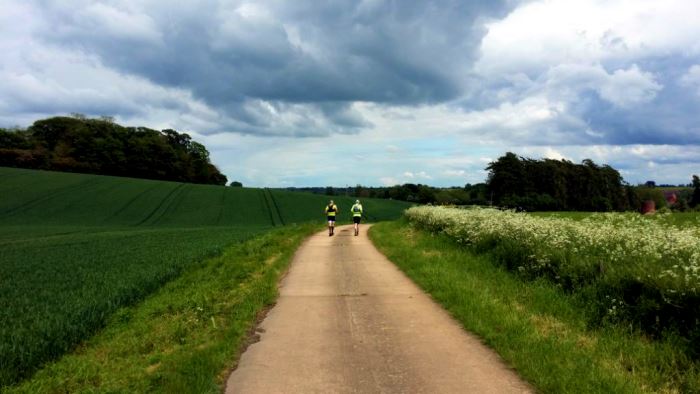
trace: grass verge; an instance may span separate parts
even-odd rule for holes
[[[612,326],[599,329],[590,329],[583,314],[583,305],[575,298],[545,280],[525,281],[494,264],[488,255],[476,255],[447,237],[416,230],[404,220],[377,224],[370,229],[370,238],[383,253],[447,310],[468,330],[479,336],[525,379],[540,391],[547,393],[592,393],[697,392],[700,385],[698,367],[671,342],[651,341],[626,327]]]
[[[136,306],[120,309],[111,317],[105,329],[81,345],[73,352],[46,366],[29,379],[17,385],[3,388],[3,393],[112,392],[150,392],[195,393],[220,392],[230,369],[234,367],[248,333],[260,312],[277,298],[277,283],[296,250],[305,237],[320,229],[317,224],[282,227],[228,248],[221,255],[193,266]]]

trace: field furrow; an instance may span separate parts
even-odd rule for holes
[[[90,178],[78,183],[65,186],[52,190],[50,190],[48,194],[42,195],[38,198],[32,199],[10,208],[1,213],[4,219],[6,219],[24,210],[28,210],[37,206],[43,203],[50,202],[59,197],[66,195],[73,194],[86,188],[93,184],[97,183],[100,179]]]
[[[160,217],[170,204],[174,194],[184,187],[184,184],[177,184],[172,187],[168,193],[149,214],[142,219],[136,226],[146,225],[153,222],[155,220]]]

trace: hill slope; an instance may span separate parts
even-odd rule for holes
[[[315,220],[323,221],[323,209],[329,197],[314,194],[263,189],[239,188],[92,175],[6,168],[0,167],[0,220],[3,225],[49,225],[171,227],[232,226],[271,226]],[[375,221],[397,219],[409,203],[375,199],[362,199],[367,219]],[[335,200],[341,210],[340,219],[349,219],[349,209],[355,198],[336,195]]]
[[[0,299],[4,302],[0,312],[0,387],[32,374],[42,363],[60,356],[91,335],[119,308],[135,303],[207,257],[217,255],[229,245],[246,240],[276,226],[316,220],[320,224],[324,222],[323,208],[327,201],[326,196],[264,189],[239,188],[8,168],[0,167]],[[377,220],[397,218],[408,204],[393,201],[363,200],[369,219]],[[341,197],[335,199],[342,210],[341,219],[349,220],[351,197]]]

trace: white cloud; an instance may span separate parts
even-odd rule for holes
[[[601,98],[619,107],[626,108],[651,101],[662,88],[660,84],[656,82],[653,74],[642,71],[635,63],[627,69],[617,69],[613,73],[609,73],[600,65],[561,64],[550,68],[545,75],[546,85],[541,88],[546,91],[548,96],[571,103],[579,99],[580,95],[588,90],[596,91]]]
[[[391,177],[380,177],[379,180],[383,186],[392,186],[401,184],[401,183],[398,179]]]
[[[148,14],[131,9],[128,5],[122,4],[117,7],[101,3],[94,3],[81,7],[77,7],[74,16],[74,29],[85,30],[89,30],[97,34],[109,36],[113,38],[122,38],[130,40],[143,41],[151,43],[161,44],[162,35],[154,21]],[[73,29],[67,29],[69,33]]]
[[[416,177],[421,179],[428,180],[433,179],[433,177],[424,171],[421,171],[416,174]]]
[[[12,67],[0,67],[0,115],[13,114],[17,121],[26,125],[40,117],[77,112],[85,112],[95,115],[114,115],[120,121],[145,120],[150,127],[162,126],[184,128],[195,127],[200,130],[211,127],[220,121],[218,114],[202,102],[192,97],[191,93],[183,89],[163,87],[138,76],[124,75],[106,67],[96,58],[78,51],[42,46],[30,41],[5,53]],[[0,47],[7,47],[0,37]]]
[[[557,160],[561,160],[565,159],[565,156],[563,155],[558,151],[550,147],[547,147],[543,153],[543,157],[545,158]]]
[[[410,171],[407,171],[402,174],[404,178],[409,180],[416,179],[430,180],[433,177],[424,171],[420,171],[415,173]]]
[[[629,70],[616,70],[598,90],[602,98],[620,107],[630,107],[637,104],[649,102],[655,97],[657,92],[663,87],[655,81],[652,74],[640,70],[637,65],[633,65]]]
[[[683,86],[688,87],[692,89],[695,89],[695,93],[700,97],[700,65],[697,64],[690,67],[686,73],[679,79],[679,83]]]
[[[696,39],[700,34],[700,26],[697,22],[697,17],[700,13],[700,2],[693,0],[621,0],[613,1],[601,0],[581,1],[559,0],[542,0],[530,2],[518,8],[505,18],[488,25],[488,33],[482,41],[481,50],[482,56],[475,68],[483,74],[518,72],[536,72],[553,64],[572,63],[590,64],[611,60],[651,56],[664,56],[671,52],[683,53],[687,56],[700,55],[700,42]]]
[[[444,174],[448,177],[458,177],[462,178],[466,175],[466,171],[464,170],[453,170],[452,169],[444,171]]]

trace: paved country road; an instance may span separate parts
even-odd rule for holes
[[[279,300],[260,325],[261,340],[250,346],[242,356],[238,367],[228,379],[226,393],[517,393],[533,391],[504,365],[497,355],[460,327],[455,321],[380,253],[374,247],[366,235],[367,226],[363,226],[360,236],[352,236],[352,226],[337,227],[335,236],[329,238],[326,232],[318,233],[307,240],[297,252],[287,275],[281,283]]]

